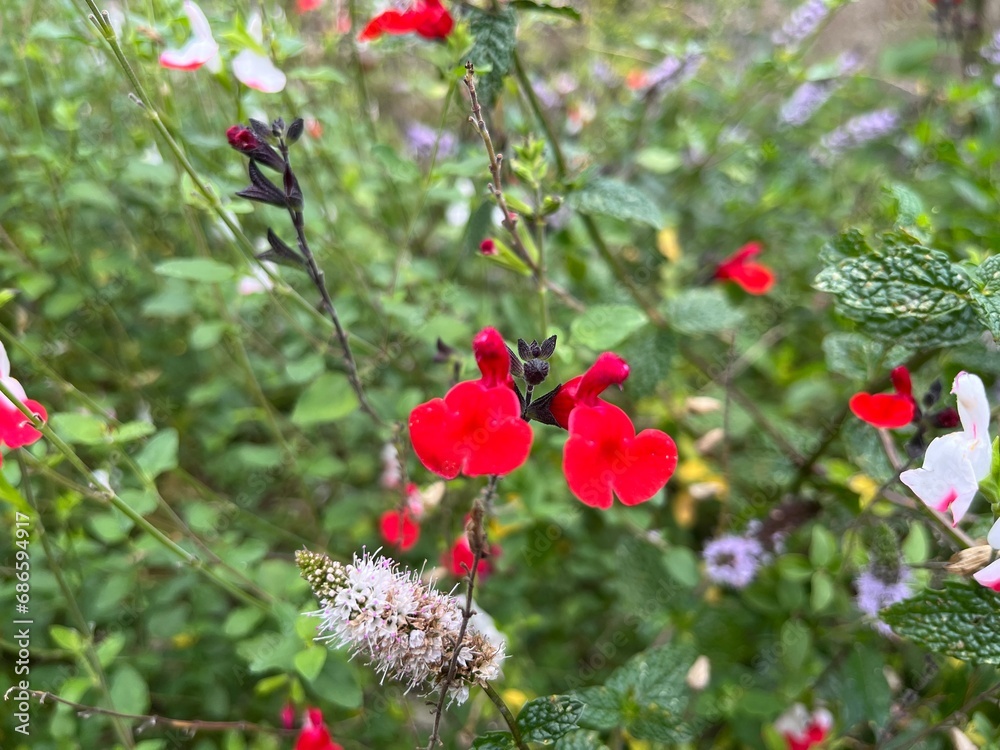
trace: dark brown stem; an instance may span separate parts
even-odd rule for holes
[[[102,708],[76,703],[49,692],[28,689],[26,692],[43,704],[48,700],[74,708],[80,716],[85,718],[91,715],[100,715],[124,720],[141,722],[140,731],[150,727],[161,726],[193,733],[200,731],[237,731],[289,735],[293,735],[296,730],[265,726],[243,721],[233,722],[174,719],[157,715],[140,715],[124,713]],[[4,701],[10,700],[11,693],[19,689],[15,686],[8,689],[4,695]]]
[[[296,232],[298,248],[305,260],[307,272],[320,295],[323,309],[333,323],[342,353],[342,359],[349,382],[357,397],[361,408],[378,426],[384,422],[368,401],[359,376],[357,365],[352,352],[348,335],[342,324],[326,285],[324,272],[319,268],[305,235],[304,218],[302,209],[296,209],[289,205],[288,211]],[[288,146],[282,138],[279,145],[286,166],[286,170],[290,172]]]
[[[435,707],[433,728],[426,750],[433,750],[440,740],[440,726],[449,689],[454,683],[459,657],[469,622],[473,614],[472,603],[479,565],[486,555],[488,546],[484,522],[487,509],[490,505],[499,480],[499,475],[491,475],[482,495],[475,501],[471,515],[473,527],[468,533],[473,554],[473,562],[467,578],[467,588],[465,604],[462,613],[462,621],[445,679],[438,686],[439,698]]]

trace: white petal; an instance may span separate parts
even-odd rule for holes
[[[12,393],[17,399],[23,402],[27,399],[26,393],[20,383],[15,379],[8,377],[2,377],[0,380],[6,389]],[[0,406],[8,409],[16,409],[16,407],[10,399],[2,393],[0,393]]]
[[[990,409],[983,383],[978,376],[962,371],[955,378],[952,391],[957,397],[958,409],[963,428],[970,438],[983,440],[988,444]]]
[[[2,342],[0,342],[0,378],[8,378],[10,375],[10,361]]]
[[[161,66],[181,70],[195,70],[211,60],[218,55],[219,47],[213,39],[200,39],[194,38],[180,49],[176,50],[169,49],[161,53],[159,60]]]
[[[185,0],[183,8],[191,26],[193,36],[198,40],[205,41],[214,41],[210,25],[205,15],[197,4],[191,0]]]
[[[992,527],[988,535],[987,540],[991,547],[1000,550],[1000,519],[998,519]]]
[[[270,59],[249,50],[242,50],[233,60],[233,72],[237,79],[246,86],[267,93],[277,93],[284,89],[286,82],[286,75],[272,63]]]
[[[988,566],[974,574],[973,578],[982,585],[995,591],[1000,591],[1000,560],[996,560]]]
[[[774,726],[777,731],[782,734],[789,734],[797,736],[805,732],[810,720],[810,716],[805,706],[800,703],[797,703],[788,709],[774,722]]]
[[[263,44],[262,24],[262,20],[259,13],[254,13],[250,18],[246,28],[246,30],[249,36],[259,43]]]
[[[923,468],[903,472],[900,476],[900,481],[911,489],[927,506],[942,512],[950,507],[953,515],[953,525],[958,523],[967,511],[978,490],[978,484],[973,467],[969,459],[970,444],[964,433],[952,433],[932,441],[926,450]]]

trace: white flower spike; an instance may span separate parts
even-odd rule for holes
[[[979,482],[989,474],[991,459],[989,428],[990,412],[984,385],[979,377],[963,371],[956,376],[952,391],[957,396],[958,408],[963,430],[939,437],[932,441],[926,451],[922,468],[902,472],[900,478],[926,505],[940,512],[951,509],[954,526],[958,524],[967,512],[978,490]]]

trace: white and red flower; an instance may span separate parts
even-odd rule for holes
[[[789,750],[807,750],[822,743],[828,736],[833,725],[833,716],[826,708],[819,708],[810,712],[800,703],[796,703],[782,714],[775,722],[774,726],[786,741]]]
[[[0,442],[11,448],[17,448],[32,444],[40,438],[41,434],[19,408],[4,394],[0,392]],[[47,419],[47,410],[36,401],[27,398],[26,392],[18,380],[11,377],[10,362],[4,346],[0,342],[0,381],[7,390],[34,414],[43,421]]]
[[[1000,559],[998,559],[972,576],[980,584],[997,592],[1000,592]],[[990,546],[995,550],[1000,550],[1000,519],[998,519],[992,527],[988,535],[987,540]]]
[[[979,377],[963,371],[956,376],[951,392],[957,395],[959,416],[963,429],[934,439],[927,448],[922,468],[905,471],[900,474],[900,481],[907,486],[928,506],[940,512],[951,510],[954,525],[961,521],[968,510],[978,490],[979,482],[989,474],[991,462],[991,449],[989,433],[990,410],[984,386]]]

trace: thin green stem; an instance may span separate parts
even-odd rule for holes
[[[114,710],[114,703],[105,674],[93,645],[93,633],[76,600],[63,574],[41,518],[40,510],[35,502],[30,479],[23,456],[24,448],[16,451],[18,464],[21,471],[21,485],[25,499],[35,512],[35,523],[49,567],[55,578],[74,622],[84,640],[83,644],[84,654],[88,667],[110,709]],[[135,748],[135,743],[130,731],[119,718],[114,718],[113,725],[115,732],[126,748]]]
[[[481,687],[496,707],[510,730],[515,745],[521,750],[528,750],[527,746],[522,738],[515,719],[511,712],[501,697],[489,683],[483,683]]]
[[[107,490],[101,494],[103,500],[125,515],[137,526],[183,562],[244,603],[261,608],[266,612],[270,611],[268,605],[239,588],[205,565],[203,561],[177,544],[130,506],[113,491]],[[0,390],[47,440],[89,483],[96,487],[102,487],[102,482],[67,443],[46,423],[43,422],[0,380]]]

